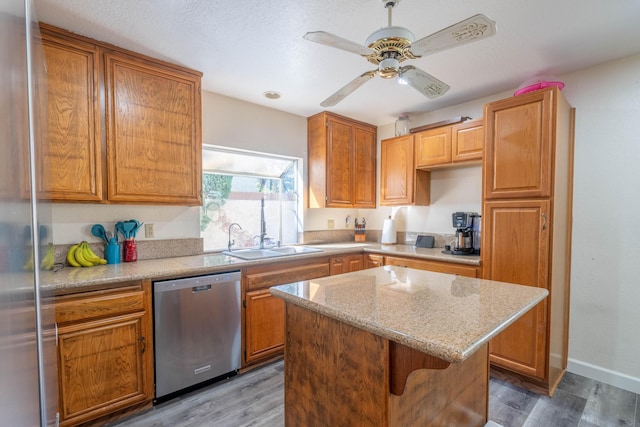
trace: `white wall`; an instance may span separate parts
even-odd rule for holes
[[[565,95],[576,109],[574,204],[570,338],[570,370],[640,392],[640,240],[636,234],[636,213],[640,211],[640,102],[640,54],[565,76]]]

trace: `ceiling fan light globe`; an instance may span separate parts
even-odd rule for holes
[[[378,69],[380,77],[387,79],[394,78],[398,75],[399,69],[399,61],[394,58],[386,58],[379,63],[379,69]]]

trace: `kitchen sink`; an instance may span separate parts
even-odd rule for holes
[[[314,248],[303,246],[283,246],[279,247],[270,248],[269,250],[278,252],[284,254],[288,255],[293,254],[302,254],[318,252],[323,252],[323,250],[318,248]]]
[[[239,249],[230,251],[221,252],[225,255],[231,256],[245,260],[251,260],[268,258],[292,255],[299,255],[317,252],[323,252],[322,249],[306,247],[307,246],[283,246],[279,247],[275,247],[262,249],[256,248]]]

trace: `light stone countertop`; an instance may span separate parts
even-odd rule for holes
[[[270,293],[286,301],[346,323],[377,335],[450,362],[461,362],[548,295],[545,289],[393,266],[386,266],[350,273],[272,287]]]
[[[246,266],[273,263],[293,260],[352,253],[361,251],[386,255],[407,256],[424,259],[451,262],[470,265],[480,265],[480,256],[458,256],[442,254],[442,248],[422,249],[407,245],[381,245],[377,243],[361,243],[345,242],[341,243],[304,245],[324,249],[320,252],[248,261],[217,253],[207,253],[199,255],[155,259],[109,265],[100,265],[89,268],[75,268],[67,266],[58,272],[42,271],[40,274],[43,291],[55,294],[63,294],[88,290],[108,288],[129,281],[147,279],[155,280],[213,274],[226,271],[234,271]]]

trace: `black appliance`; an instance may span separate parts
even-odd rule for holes
[[[456,231],[453,246],[449,245],[445,246],[443,253],[457,255],[479,255],[480,232],[479,228],[480,224],[480,215],[472,212],[454,212],[452,215],[452,224]]]

